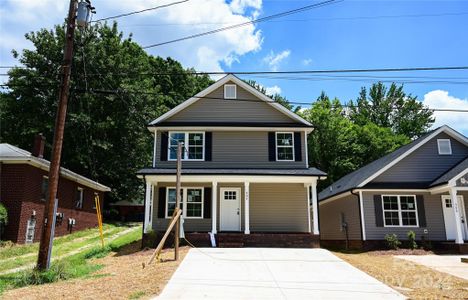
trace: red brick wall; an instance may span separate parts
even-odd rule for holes
[[[9,217],[9,224],[5,231],[8,231],[7,238],[19,243],[24,243],[26,235],[27,223],[34,209],[36,212],[36,225],[34,241],[39,241],[42,229],[42,222],[44,215],[44,211],[45,201],[41,199],[41,193],[42,177],[48,175],[46,171],[40,169],[30,165],[10,164],[9,165],[3,164],[1,176],[2,178],[2,200],[7,206]],[[69,233],[68,222],[69,218],[73,218],[77,221],[72,231],[75,231],[97,226],[97,221],[96,212],[93,208],[94,204],[94,194],[95,190],[81,185],[74,181],[61,177],[60,176],[58,194],[59,203],[57,212],[64,213],[64,218],[62,222],[56,224],[55,235],[60,236]],[[78,187],[82,187],[84,191],[83,204],[83,209],[75,208],[76,191]],[[12,176],[17,178],[21,178],[21,180],[8,179],[7,176]],[[102,208],[103,200],[103,193],[99,192]],[[9,199],[14,199],[15,205],[8,205],[13,201]],[[3,185],[3,181],[9,183]],[[20,210],[16,207],[20,204]],[[4,194],[4,190],[9,191]],[[16,194],[11,191],[16,191]]]

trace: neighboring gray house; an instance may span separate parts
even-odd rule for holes
[[[323,171],[308,167],[307,146],[307,136],[313,129],[311,124],[282,106],[233,75],[228,75],[150,123],[148,128],[154,136],[154,153],[153,166],[138,171],[138,176],[145,179],[146,186],[144,231],[165,231],[175,206],[175,182],[177,141],[183,141],[185,146],[182,165],[182,204],[185,232],[192,233],[189,238],[210,242],[208,232],[215,236],[223,247],[223,240],[226,245],[285,245],[294,246],[318,244],[319,234],[316,183],[327,175]]]
[[[386,234],[396,233],[400,239],[405,239],[408,231],[413,230],[419,239],[441,242],[453,241],[461,245],[468,239],[467,215],[468,205],[467,201],[468,195],[468,138],[447,126],[442,126],[387,155],[345,176],[319,193],[319,202],[321,241],[323,245],[343,243],[346,238],[346,231],[342,224],[346,222],[351,246],[364,246],[383,240]],[[457,247],[466,249],[466,245]]]

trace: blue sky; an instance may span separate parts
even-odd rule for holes
[[[170,56],[182,62],[185,67],[194,67],[200,71],[244,71],[379,68],[449,66],[468,66],[468,1],[345,1],[272,21],[187,41],[154,48],[148,50],[152,55]],[[172,7],[119,19],[120,29],[128,34],[132,32],[135,40],[143,46],[225,26],[319,2],[315,1],[209,0],[192,0]],[[34,1],[30,0],[0,0],[0,57],[1,65],[17,64],[10,54],[11,48],[19,49],[31,47],[23,38],[24,33],[61,22],[66,14],[67,1],[59,0]],[[383,80],[405,81],[405,90],[431,107],[468,109],[468,84],[454,84],[453,81],[468,82],[468,71],[427,71],[429,72],[369,73],[364,76],[384,76]],[[254,79],[270,90],[279,92],[291,101],[311,102],[324,90],[330,97],[337,97],[344,102],[357,97],[361,86],[369,86],[376,78],[349,77],[362,74],[340,74],[341,78],[335,78],[336,74],[328,74],[333,77],[315,76],[315,80],[270,79],[262,77],[243,76],[247,79]],[[94,0],[98,18],[167,3],[175,0],[142,0],[126,1]],[[468,113],[437,113],[437,125],[446,123],[467,134],[468,130]]]

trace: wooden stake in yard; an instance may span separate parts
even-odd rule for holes
[[[181,167],[182,163],[181,159],[182,155],[183,144],[182,142],[178,142],[177,157],[177,164],[176,185],[176,209],[180,209],[181,197]],[[177,261],[179,258],[179,250],[180,228],[180,218],[177,218],[175,229],[174,247],[175,249],[175,260]]]

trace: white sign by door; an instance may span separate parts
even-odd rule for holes
[[[240,203],[241,188],[220,188],[220,231],[241,231],[241,208]]]
[[[450,195],[442,195],[442,203],[444,219],[446,232],[447,240],[456,240],[456,225],[454,215],[454,206],[451,199]],[[465,208],[463,196],[457,196],[458,206],[460,212],[460,216],[462,224],[462,234],[465,240],[468,239],[468,233],[466,213]]]

